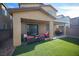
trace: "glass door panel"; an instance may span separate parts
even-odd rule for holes
[[[36,24],[28,24],[28,26],[27,31],[28,35],[37,35],[38,33],[38,25]]]

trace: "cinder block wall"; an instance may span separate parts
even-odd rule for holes
[[[79,37],[79,17],[75,17],[77,18],[72,18],[70,21],[70,36],[75,37]]]

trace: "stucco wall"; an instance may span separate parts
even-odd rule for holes
[[[22,34],[27,33],[27,28],[26,30],[27,27],[27,25],[26,27],[27,23],[21,23],[21,32]]]
[[[43,12],[39,10],[34,10],[36,11],[32,11],[20,12],[14,13],[13,15],[17,17],[24,18],[37,20],[48,21],[53,21],[54,19]]]
[[[15,15],[13,15],[13,46],[15,47],[21,45],[21,21],[19,17]]]
[[[42,8],[47,12],[53,16],[56,16],[56,11],[52,8],[49,6],[44,6],[40,7]]]
[[[46,31],[47,33],[46,28],[46,24],[44,23],[41,24],[40,22],[39,27],[39,34],[44,34]]]

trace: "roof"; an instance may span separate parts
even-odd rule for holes
[[[35,3],[36,4],[41,4],[41,6],[49,6],[57,12],[56,8],[54,8],[54,7],[50,5],[46,5],[42,3]],[[26,3],[19,3],[19,8],[20,6],[20,4],[26,4]],[[31,4],[32,3],[28,3],[27,4]],[[33,4],[34,4],[34,3],[33,3]]]
[[[21,11],[32,10],[36,10],[41,8],[35,7],[25,7],[23,8],[8,8],[8,12],[11,13],[19,12]]]
[[[57,12],[59,10],[56,10],[57,9],[50,5],[42,5],[44,6],[48,6],[52,8],[53,9]]]
[[[75,18],[71,18],[71,20],[79,19],[79,17],[73,17]]]
[[[23,8],[9,8],[8,11],[11,15],[12,14],[16,12],[20,12],[28,10],[40,10],[53,18],[55,19],[57,18],[53,16],[44,10],[40,7],[25,7]]]
[[[68,24],[66,22],[62,22],[57,20],[52,20],[55,22],[59,23]]]
[[[19,8],[20,6],[20,4],[32,4],[30,3],[19,3]],[[45,5],[43,3],[32,3],[34,4],[38,4]]]
[[[6,9],[8,8],[4,5],[6,4],[0,3],[0,5],[3,5]]]

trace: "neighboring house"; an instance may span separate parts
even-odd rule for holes
[[[70,23],[70,36],[73,37],[79,38],[79,17],[74,17],[76,18],[71,18]]]
[[[59,15],[56,17],[58,19],[54,20],[60,23],[55,25],[58,26],[59,26],[59,28],[67,37],[69,35],[70,29],[70,17],[69,16]],[[66,27],[66,28],[65,29],[65,27]],[[64,31],[65,31],[65,32],[64,33]]]
[[[13,47],[13,45],[12,40],[13,42],[12,37],[12,20],[11,16],[7,11],[7,9],[5,5],[1,3],[0,4],[0,55],[7,55],[12,51]]]
[[[57,10],[53,7],[50,5],[45,5],[41,3],[42,4],[38,3],[39,4],[35,3],[36,4],[32,3],[34,4],[29,3],[31,4],[26,3],[26,4],[21,3],[20,5],[19,3],[19,8],[12,8],[8,9],[9,13],[13,15],[13,43],[15,47],[19,45],[21,45],[21,34],[28,33],[32,34],[30,35],[35,34],[44,34],[45,32],[49,32],[49,38],[52,39],[54,35],[54,31],[53,33],[54,29],[53,31],[54,27],[54,23],[53,20],[56,20],[56,14]]]
[[[7,31],[10,31],[12,29],[11,22],[12,24],[12,20],[10,18],[11,14],[10,16],[9,13],[8,14],[7,9],[5,5],[1,3],[0,4],[0,37],[1,35],[0,41],[5,39],[3,39],[3,38],[7,39],[5,38],[9,36],[8,35]],[[5,34],[5,32],[6,32],[6,33]]]
[[[3,29],[7,29],[8,28],[7,24],[8,25],[7,23],[9,19],[7,18],[9,18],[8,15],[7,10],[4,4],[0,4],[0,30]],[[6,21],[6,19],[7,19],[7,20]]]

